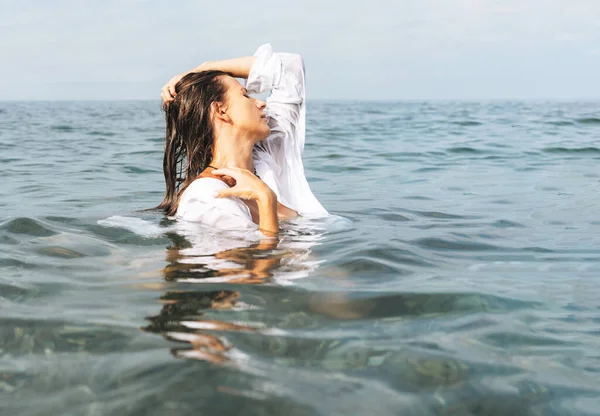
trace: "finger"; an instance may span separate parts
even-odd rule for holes
[[[236,196],[236,191],[231,188],[226,188],[228,189],[223,189],[214,193],[215,198],[225,198],[229,197]]]
[[[225,175],[226,176],[221,176],[220,179],[224,182],[230,187],[234,187],[237,183],[237,182],[233,177]]]
[[[164,90],[162,94],[164,102],[166,103],[170,102],[174,100],[174,96],[173,96],[166,90]]]
[[[175,97],[176,94],[175,87],[173,84],[171,84],[167,86],[167,90],[169,94],[173,97]]]

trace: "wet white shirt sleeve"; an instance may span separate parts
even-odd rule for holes
[[[269,43],[259,47],[255,54],[256,59],[248,78],[246,88],[251,93],[260,93],[271,90],[265,111],[271,131],[269,137],[255,146],[253,157],[257,174],[276,194],[280,203],[296,211],[303,216],[320,216],[327,215],[325,208],[321,205],[312,192],[305,176],[302,158],[305,140],[305,72],[302,58],[299,54],[283,53],[274,53]]]
[[[200,178],[193,181],[183,193],[179,202],[176,217],[179,220],[201,223],[205,225],[224,230],[255,230],[259,228],[253,221],[248,207],[238,198],[234,197],[222,198],[217,198],[213,195],[218,191],[229,187],[226,183],[214,178]]]

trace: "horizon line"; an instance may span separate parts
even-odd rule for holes
[[[427,101],[448,102],[478,102],[519,101],[538,102],[542,101],[561,102],[600,102],[600,97],[592,98],[559,98],[545,97],[541,98],[533,97],[511,98],[495,98],[490,98],[310,98],[306,100],[307,102],[316,101],[355,102],[423,102]],[[61,98],[41,99],[37,98],[31,99],[4,99],[0,98],[0,102],[109,102],[120,101],[124,102],[131,101],[135,101],[160,102],[160,98],[104,98],[100,99],[94,98],[80,98],[76,99],[72,98]]]

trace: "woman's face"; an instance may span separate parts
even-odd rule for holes
[[[245,134],[257,141],[265,139],[270,133],[270,128],[267,123],[267,119],[264,110],[266,106],[265,102],[249,96],[246,90],[235,78],[228,76],[223,76],[222,81],[227,89],[225,111],[230,118],[234,126]]]

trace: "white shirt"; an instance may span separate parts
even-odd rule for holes
[[[303,61],[300,55],[287,53],[274,53],[269,43],[259,47],[255,54],[256,58],[249,75],[246,86],[249,93],[261,93],[267,90],[271,91],[265,111],[271,131],[268,137],[254,146],[253,160],[257,174],[277,195],[278,202],[296,211],[303,216],[323,216],[328,214],[313,194],[306,179],[301,158],[305,141],[305,78]],[[183,193],[179,203],[176,218],[180,220],[197,222],[219,229],[256,229],[257,225],[253,223],[249,209],[239,198],[214,198],[215,191],[229,187],[223,182],[213,178],[198,178]]]

